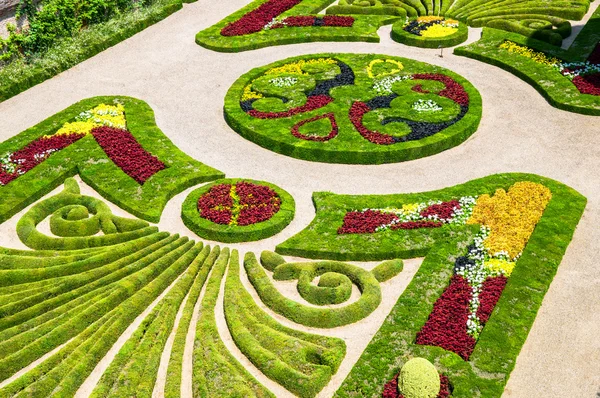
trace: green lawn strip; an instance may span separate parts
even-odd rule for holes
[[[69,396],[74,394],[94,368],[134,319],[141,313],[187,268],[197,255],[198,250],[193,249],[194,243],[189,241],[182,247],[163,257],[158,261],[161,265],[155,278],[142,282],[130,281],[128,288],[133,288],[133,294],[119,305],[110,311],[114,316],[114,322],[95,338],[85,340],[68,356],[68,360],[64,360],[45,375],[46,377],[31,384],[22,392],[28,396],[45,397],[56,391]]]
[[[208,255],[209,250],[202,250],[202,243],[198,243],[189,253],[194,253],[195,257],[183,275],[165,297],[155,307],[121,349],[104,374],[92,393],[90,397],[121,396],[151,397],[156,380],[161,357],[166,341],[172,330],[178,310],[205,259]]]
[[[167,237],[168,233],[155,233],[155,234],[144,236],[140,238],[123,243],[110,246],[111,250],[101,252],[96,255],[87,256],[87,258],[60,265],[33,268],[29,267],[20,269],[4,270],[0,270],[0,287],[24,285],[21,288],[30,290],[30,283],[56,278],[67,277],[71,275],[102,269],[107,265]],[[23,263],[27,263],[31,260],[25,258],[14,259]],[[1,306],[3,293],[0,289],[0,306]]]
[[[87,309],[53,330],[49,334],[24,347],[18,344],[19,350],[8,356],[0,359],[0,379],[4,379],[46,353],[79,333],[97,319],[117,306],[132,296],[138,291],[161,275],[168,267],[187,252],[192,244],[185,238],[180,238],[177,245],[166,253],[159,253],[155,261],[136,273],[128,276],[117,282],[116,288],[111,295],[101,300],[93,301]]]
[[[567,111],[589,115],[600,115],[600,97],[588,94],[581,94],[575,85],[555,68],[551,66],[539,63],[527,57],[501,49],[499,45],[508,40],[569,62],[586,60],[589,53],[584,52],[590,48],[590,42],[583,37],[592,37],[591,33],[595,33],[596,44],[600,38],[596,33],[589,30],[580,32],[581,42],[572,50],[563,50],[547,43],[512,33],[490,28],[485,28],[481,40],[454,50],[455,54],[475,59],[501,68],[515,75],[535,88],[552,106]],[[594,19],[587,23],[595,24]]]
[[[295,212],[295,202],[292,196],[287,192],[278,186],[266,182],[247,179],[222,179],[210,184],[205,185],[191,192],[186,198],[182,206],[181,216],[185,225],[192,231],[202,238],[227,243],[257,241],[275,235],[285,228],[293,219]],[[242,181],[267,186],[276,192],[281,200],[279,211],[268,220],[246,226],[217,224],[207,219],[200,217],[197,203],[199,198],[210,190],[214,185],[225,184],[235,184]]]
[[[446,36],[440,37],[429,37],[416,35],[404,30],[405,20],[395,22],[392,26],[392,31],[391,36],[393,40],[406,45],[427,48],[440,48],[452,47],[462,43],[468,39],[468,26],[464,23],[459,23],[456,32]]]
[[[72,37],[65,38],[57,42],[44,54],[28,59],[18,59],[0,70],[0,101],[6,100],[58,74],[116,44],[130,37],[149,26],[163,19],[182,8],[182,4],[190,1],[172,0],[157,0],[151,5],[136,12],[128,12],[118,15],[104,23],[89,26]]]
[[[451,276],[455,259],[464,253],[477,229],[476,225],[468,226],[462,236],[453,236],[441,241],[428,252],[422,265],[365,351],[337,393],[336,397],[380,397],[384,384],[397,374],[403,363],[413,357],[425,357],[435,364],[438,370],[448,376],[453,387],[452,397],[500,397],[535,318],[537,312],[555,274],[586,205],[586,199],[574,190],[556,181],[534,175],[516,174],[504,174],[491,176],[454,187],[462,191],[478,188],[480,192],[490,192],[499,187],[506,188],[517,181],[527,180],[543,184],[551,190],[553,196],[529,240],[489,320],[483,330],[468,363],[464,361],[457,355],[434,346],[422,346],[414,344],[416,334],[426,322],[435,302],[447,286]]]
[[[281,254],[312,258],[327,259],[343,261],[373,261],[400,258],[411,258],[425,256],[435,242],[459,237],[465,230],[465,226],[446,224],[440,228],[430,229],[394,230],[390,229],[372,234],[338,234],[337,229],[342,226],[344,215],[350,211],[372,208],[377,209],[389,207],[400,208],[404,204],[428,202],[430,200],[440,200],[444,201],[456,199],[462,196],[478,196],[484,194],[493,194],[495,190],[501,188],[506,190],[517,181],[531,181],[552,187],[559,183],[546,178],[531,174],[513,173],[493,175],[441,190],[419,193],[379,195],[338,195],[328,192],[317,192],[312,195],[316,210],[316,216],[307,228],[277,246],[276,251]]]
[[[345,356],[345,343],[340,339],[310,334],[284,327],[259,308],[240,280],[240,268],[238,252],[234,250],[230,259],[225,288],[224,307],[227,324],[235,343],[245,356],[265,375],[280,384],[299,397],[314,397],[327,384]]]
[[[131,277],[153,263],[185,243],[183,238],[178,239],[174,236],[149,246],[139,252],[126,257],[109,265],[106,275],[102,275],[103,270],[87,272],[91,274],[99,274],[97,278],[90,278],[86,275],[78,275],[70,277],[61,283],[49,288],[47,293],[41,296],[37,303],[26,300],[22,302],[8,304],[5,309],[4,317],[0,321],[0,331],[13,326],[46,312],[71,300],[75,299],[81,295],[112,283],[117,283],[125,277]],[[39,282],[42,286],[45,282]]]
[[[244,265],[250,281],[256,290],[263,303],[275,312],[295,322],[309,327],[328,328],[333,328],[357,322],[370,314],[381,303],[381,294],[379,283],[371,273],[359,267],[344,263],[326,261],[316,264],[319,268],[332,272],[340,273],[346,276],[362,290],[360,299],[344,307],[330,308],[319,308],[298,303],[284,296],[273,284],[253,253],[247,252],[244,259]],[[299,276],[301,268],[314,265],[310,263],[286,263],[280,265],[275,269],[274,278],[282,280],[294,279]]]
[[[189,291],[187,299],[184,305],[183,311],[176,330],[167,370],[164,393],[166,398],[179,398],[181,394],[182,368],[187,335],[193,315],[194,309],[208,275],[219,255],[221,249],[217,246],[211,250],[209,246],[205,246],[202,255],[206,255],[206,259],[203,262],[202,267],[198,273]]]
[[[288,58],[268,65],[256,68],[241,76],[230,88],[225,98],[224,112],[226,120],[230,127],[244,137],[265,148],[289,156],[306,160],[335,163],[358,164],[376,164],[405,161],[432,155],[460,144],[476,131],[481,117],[482,107],[481,96],[475,87],[459,75],[444,68],[404,58],[378,54],[355,54],[321,53]],[[380,80],[369,77],[367,69],[372,60],[393,60],[403,65],[402,74],[427,73],[447,75],[463,86],[469,96],[469,110],[461,120],[437,133],[421,139],[387,145],[375,144],[362,137],[351,122],[348,115],[352,104],[356,101],[366,102],[381,95],[373,89],[374,82]],[[285,118],[273,119],[263,119],[252,117],[241,108],[240,102],[244,88],[272,68],[296,61],[321,58],[331,58],[345,63],[352,68],[355,76],[355,84],[332,88],[330,94],[335,100],[320,109]],[[431,84],[439,90],[438,82],[411,79],[395,83],[392,89],[401,95],[396,100],[395,107],[376,110],[365,115],[365,124],[369,114],[378,117],[399,115],[418,121],[433,120],[437,117],[453,117],[459,113],[458,105],[446,98],[432,93],[419,93],[411,90],[412,86],[419,84],[424,86]],[[292,135],[291,129],[297,122],[326,113],[334,113],[340,134],[326,142],[303,140]],[[447,105],[440,116],[433,114],[428,116],[411,110],[410,105],[419,100],[430,100]],[[379,120],[373,120],[373,127],[393,135],[403,135],[400,129],[405,123],[389,123],[382,127]],[[295,90],[287,89],[283,95],[289,98],[293,95],[305,101],[306,93],[301,86]],[[263,101],[273,100],[272,94],[264,92],[267,98]],[[323,80],[330,76],[314,75],[318,79]],[[259,107],[262,100],[258,100],[254,104]],[[252,88],[261,89],[253,84]],[[384,129],[396,129],[391,132]]]
[[[145,102],[133,98],[111,96],[90,98],[77,103],[0,144],[0,154],[17,151],[41,136],[54,134],[64,123],[71,121],[82,112],[89,110],[102,103],[109,104],[119,102],[124,105],[127,122],[127,128],[144,149],[162,161],[167,167],[150,177],[142,186],[126,174],[109,159],[91,135],[85,137],[68,147],[52,155],[33,169],[5,186],[0,186],[0,194],[3,199],[0,205],[0,222],[4,222],[22,209],[38,200],[58,186],[67,178],[78,173],[82,179],[104,197],[137,217],[154,222],[158,222],[165,204],[172,196],[193,185],[223,177],[222,173],[191,158],[178,149],[156,126],[153,111]]]
[[[236,21],[245,14],[255,9],[268,0],[256,0],[210,27],[203,30],[196,35],[196,43],[211,50],[222,52],[237,52],[261,48],[269,46],[320,41],[349,42],[363,41],[368,42],[379,42],[377,31],[381,26],[389,24],[399,19],[399,16],[379,15],[354,15],[355,20],[352,27],[294,27],[266,30],[251,34],[239,36],[221,36],[221,30],[230,23]],[[335,0],[304,0],[299,4],[281,14],[281,18],[298,15],[314,15],[321,11],[331,4]]]
[[[192,380],[194,397],[274,397],[274,395],[258,382],[233,356],[226,347],[220,337],[217,328],[215,316],[215,308],[224,274],[229,260],[229,248],[223,248],[213,268],[205,289],[206,289],[200,305],[200,314],[197,325],[194,343],[193,362],[193,373]]]

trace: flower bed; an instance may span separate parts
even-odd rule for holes
[[[475,131],[481,114],[481,100],[478,93],[468,82],[449,71],[403,58],[374,55],[332,54],[320,54],[287,59],[251,71],[236,81],[227,94],[225,102],[225,117],[230,126],[240,134],[262,146],[277,152],[303,159],[336,163],[381,163],[396,162],[430,155],[458,144]],[[333,91],[346,94],[334,98]],[[353,93],[363,98],[357,101]],[[344,100],[351,95],[352,101]]]
[[[286,192],[280,188],[268,183],[260,181],[233,179],[226,179],[198,188],[187,196],[182,208],[182,217],[185,225],[198,235],[204,238],[224,242],[239,242],[260,240],[278,233],[290,223],[293,218],[295,205],[292,197]]]
[[[435,16],[423,16],[416,18],[396,22],[392,27],[392,38],[396,41],[408,45],[426,48],[442,48],[455,46],[465,41],[468,37],[468,29],[467,25],[456,20]]]
[[[187,156],[171,143],[155,125],[152,110],[144,102],[128,97],[97,97],[82,101],[0,144],[0,222],[6,220],[44,194],[51,191],[67,177],[77,174],[87,183],[107,198],[127,211],[143,219],[158,222],[167,200],[185,188],[198,183],[221,178],[223,174]]]

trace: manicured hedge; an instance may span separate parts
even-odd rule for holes
[[[280,384],[299,397],[314,397],[326,385],[337,370],[345,355],[346,347],[343,339],[314,335],[294,330],[283,326],[260,309],[241,282],[238,253],[234,250],[231,257],[225,286],[224,309],[228,326],[235,343],[245,356],[263,373]]]
[[[91,135],[83,138],[54,154],[28,172],[4,186],[0,186],[0,222],[4,222],[22,209],[41,198],[58,186],[68,177],[78,174],[84,181],[107,199],[140,218],[157,223],[164,207],[169,199],[186,188],[200,183],[224,177],[222,173],[195,160],[181,152],[156,126],[153,111],[145,102],[129,97],[111,97],[92,97],[77,103],[0,144],[0,154],[13,152],[24,147],[37,138],[55,133],[64,123],[73,121],[76,116],[101,104],[123,103],[125,110],[128,130],[145,149],[163,162],[167,167],[155,174],[142,185],[126,174],[111,161],[107,161],[107,156]]]
[[[377,33],[377,29],[382,26],[393,22],[399,18],[392,16],[367,15],[355,16],[353,27],[291,27],[259,32],[241,36],[221,36],[221,30],[229,24],[236,21],[246,14],[269,0],[256,0],[227,17],[218,23],[196,34],[196,43],[211,50],[222,52],[237,52],[261,48],[269,46],[320,41],[353,42],[357,41],[380,42]],[[331,4],[335,0],[304,0],[290,10],[281,14],[281,17],[307,15],[315,15]]]
[[[18,59],[0,70],[0,102],[18,94],[64,71],[114,45],[128,38],[179,10],[187,0],[157,0],[153,5],[135,12],[129,12],[121,14],[104,23],[90,26],[71,37],[62,39],[57,42],[45,53],[29,59]]]
[[[493,312],[482,332],[468,363],[452,352],[433,346],[415,345],[415,336],[427,320],[434,303],[448,285],[457,253],[462,253],[476,231],[468,231],[464,236],[455,236],[439,242],[428,252],[424,261],[382,326],[335,395],[337,397],[380,397],[385,383],[393,378],[405,362],[414,357],[424,357],[434,363],[439,372],[447,375],[453,390],[452,397],[500,397],[535,318],[544,296],[550,285],[586,205],[586,199],[571,188],[552,180],[529,174],[503,174],[484,178],[446,190],[451,194],[467,191],[491,192],[497,187],[506,187],[519,180],[533,181],[547,186],[552,191],[552,199],[546,208],[512,274]],[[435,191],[426,195],[441,195],[445,191]],[[417,195],[409,194],[402,197],[411,200]],[[389,194],[378,199],[393,199]]]
[[[327,53],[293,57],[254,69],[240,77],[232,86],[226,95],[224,110],[226,120],[230,127],[244,137],[267,149],[296,158],[314,161],[354,164],[376,164],[405,161],[432,155],[460,144],[476,131],[481,117],[482,107],[480,94],[467,80],[446,69],[405,58],[372,54],[336,54]],[[372,87],[374,80],[368,76],[367,67],[375,59],[390,60],[403,63],[403,73],[444,74],[463,86],[469,97],[468,111],[460,120],[439,132],[421,139],[384,145],[372,143],[361,135],[352,124],[348,116],[353,101],[368,101],[380,96]],[[353,70],[357,83],[333,88],[332,91],[338,99],[317,110],[305,112],[289,117],[273,119],[254,118],[243,110],[240,103],[245,87],[272,68],[301,60],[330,58],[349,65]],[[338,135],[326,142],[300,139],[291,133],[292,126],[310,117],[321,116],[328,112],[333,113],[339,129]],[[416,80],[404,81],[403,85],[397,82],[396,87],[404,88],[401,97],[398,101],[434,100],[440,103],[444,100],[448,101],[448,107],[457,105],[452,101],[432,93],[420,93],[406,89],[406,84],[437,84],[437,82]],[[455,108],[448,108],[435,117],[445,117],[444,122],[455,115]],[[267,100],[274,100],[273,95],[265,94]],[[307,93],[295,94],[299,99]],[[396,113],[400,110],[407,111],[403,108],[397,108]],[[433,85],[432,90],[441,89]],[[387,107],[381,111],[390,111]],[[386,126],[400,124],[392,123]]]
[[[200,314],[197,325],[194,343],[192,384],[194,397],[271,397],[276,397],[254,378],[238,361],[229,351],[221,339],[217,328],[215,316],[215,308],[221,285],[227,266],[229,258],[229,248],[223,248],[210,274],[200,306]],[[220,250],[218,246],[212,250]]]
[[[394,259],[385,261],[376,266],[371,272],[379,282],[384,282],[392,278],[397,275],[403,270],[404,264],[401,259]]]
[[[587,58],[590,53],[584,53],[583,49],[593,50],[587,37],[590,33],[595,39],[597,44],[600,39],[598,31],[592,32],[589,28],[580,33],[581,41],[574,43],[574,50],[565,51],[559,48],[537,40],[524,37],[520,35],[490,28],[484,28],[482,39],[477,42],[454,50],[455,54],[471,58],[497,66],[515,75],[531,85],[554,107],[572,112],[590,115],[600,115],[600,97],[588,94],[581,94],[575,85],[555,68],[538,63],[529,58],[507,52],[499,47],[504,41],[509,40],[566,61],[580,61]],[[597,9],[596,15],[600,14]]]
[[[347,276],[361,291],[361,297],[356,301],[343,307],[329,308],[319,308],[298,303],[286,297],[277,290],[257,260],[253,253],[247,252],[244,259],[244,264],[248,277],[264,304],[276,312],[295,322],[306,326],[324,328],[332,328],[354,323],[364,318],[377,308],[381,301],[381,294],[379,283],[371,273],[359,267],[350,264],[327,261],[315,263],[288,263],[282,264],[275,268],[273,278],[280,280],[297,279],[305,268],[309,273],[330,272],[340,273]]]
[[[452,47],[460,44],[467,40],[468,36],[468,26],[464,23],[459,23],[458,27],[458,31],[450,35],[442,37],[434,37],[436,38],[415,35],[404,30],[405,21],[398,21],[392,25],[392,31],[391,36],[393,40],[411,46],[426,48],[440,48]]]
[[[292,196],[284,190],[277,186],[266,182],[247,179],[222,179],[210,184],[205,185],[191,192],[186,198],[182,206],[181,216],[185,225],[200,237],[210,240],[229,243],[238,242],[247,242],[260,240],[275,235],[285,228],[292,221],[295,211],[295,202]],[[267,186],[277,193],[281,201],[279,211],[268,220],[245,226],[218,224],[201,217],[198,208],[198,199],[210,190],[213,186],[221,184],[235,184],[239,182],[247,182],[259,185]]]

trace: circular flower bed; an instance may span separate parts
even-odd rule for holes
[[[252,70],[236,81],[227,94],[225,102],[225,117],[230,126],[243,136],[268,149],[301,159],[334,163],[361,164],[374,164],[404,161],[431,155],[457,145],[466,139],[477,129],[481,116],[481,99],[478,92],[469,82],[449,70],[404,58],[369,54],[319,54],[291,58]]]
[[[446,18],[439,16],[426,16],[397,22],[392,26],[392,36],[393,40],[407,45],[426,48],[439,48],[452,47],[464,42],[468,37],[468,29],[467,25],[456,20]]]
[[[287,192],[276,186],[262,181],[235,179],[223,179],[199,188],[190,193],[183,204],[182,217],[185,225],[199,236],[208,239],[223,242],[242,242],[259,240],[274,235],[279,232],[290,223],[294,215],[295,204],[293,198]]]

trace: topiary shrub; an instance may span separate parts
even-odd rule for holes
[[[398,380],[398,387],[401,394],[406,398],[434,398],[438,395],[440,388],[440,379],[437,371],[434,365],[426,359],[422,358],[413,358],[406,363],[402,368]]]

